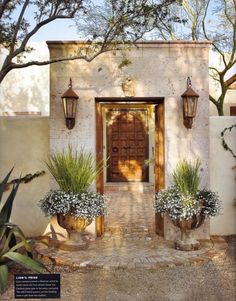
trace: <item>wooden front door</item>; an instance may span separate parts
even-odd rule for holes
[[[144,161],[148,158],[148,137],[147,133],[148,113],[146,109],[111,109],[106,113],[107,135],[107,153],[108,157],[107,180],[111,182],[146,181],[148,180],[148,168]]]

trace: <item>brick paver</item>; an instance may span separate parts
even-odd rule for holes
[[[175,250],[171,241],[167,241],[155,234],[154,227],[154,214],[153,205],[154,191],[152,186],[139,184],[121,185],[110,184],[106,189],[106,194],[108,201],[108,213],[105,220],[105,227],[106,231],[103,238],[90,241],[88,249],[75,252],[58,250],[52,247],[48,247],[43,244],[37,244],[36,249],[40,258],[49,263],[64,265],[69,265],[74,267],[87,268],[122,269],[127,268],[131,269],[136,268],[155,269],[159,267],[170,267],[182,265],[199,264],[213,259],[223,255],[227,247],[227,243],[221,238],[214,237],[209,240],[201,241],[201,249],[197,251],[186,252]]]

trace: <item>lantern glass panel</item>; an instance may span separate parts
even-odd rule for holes
[[[197,101],[197,97],[191,96],[189,96],[184,99],[184,113],[185,117],[195,117],[196,113]]]
[[[77,100],[73,98],[63,98],[63,105],[64,113],[66,118],[75,118],[76,114],[76,104]]]

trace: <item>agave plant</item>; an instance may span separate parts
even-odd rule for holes
[[[87,191],[87,190],[96,178],[98,174],[102,172],[104,164],[103,160],[97,164],[95,159],[91,152],[87,152],[82,149],[78,152],[79,151],[73,151],[70,144],[67,149],[60,152],[56,152],[50,156],[46,162],[48,169],[58,184],[61,190],[65,192],[71,192],[75,194]]]
[[[16,225],[10,222],[10,218],[13,204],[20,182],[14,183],[11,191],[7,199],[0,212],[0,293],[2,293],[6,287],[7,283],[8,275],[8,267],[14,264],[18,264],[25,268],[26,268],[38,273],[41,273],[45,267],[43,264],[33,259],[31,246],[25,236],[21,229]],[[12,169],[0,184],[0,204],[1,206],[2,196],[7,187],[7,183],[13,169]]]

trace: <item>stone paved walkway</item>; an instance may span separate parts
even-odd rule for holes
[[[98,269],[76,268],[65,266],[54,266],[50,267],[51,272],[61,274],[61,301],[236,301],[236,260],[235,256],[236,252],[236,237],[229,243],[225,254],[202,264],[172,266],[168,268],[146,269]],[[8,289],[0,298],[1,301],[14,301],[14,287],[13,274],[11,274],[8,284]],[[49,301],[52,299],[42,299],[41,301]],[[39,301],[39,299],[30,299],[30,300]],[[18,274],[19,270],[12,273]],[[19,272],[24,273],[24,271]]]
[[[153,206],[154,196],[154,188],[152,184],[134,183],[127,184],[121,183],[123,184],[106,184],[105,189],[106,197],[108,201],[108,210],[107,215],[105,218],[105,237],[114,236],[119,237],[123,239],[136,240],[143,238],[150,239],[155,236],[156,236],[154,227],[155,223],[154,218],[154,210]]]
[[[155,269],[163,266],[167,267],[205,262],[224,254],[227,245],[223,239],[215,237],[210,240],[201,241],[202,248],[198,251],[186,252],[175,250],[171,241],[167,241],[155,234],[154,227],[154,217],[153,202],[154,194],[153,187],[149,185],[136,184],[124,185],[111,185],[106,188],[106,193],[108,200],[108,214],[106,218],[105,227],[106,231],[104,237],[90,242],[88,249],[75,252],[62,251],[42,244],[37,244],[36,249],[39,257],[48,263],[63,265],[69,265],[75,267],[114,269],[127,268],[131,269],[136,268]]]

